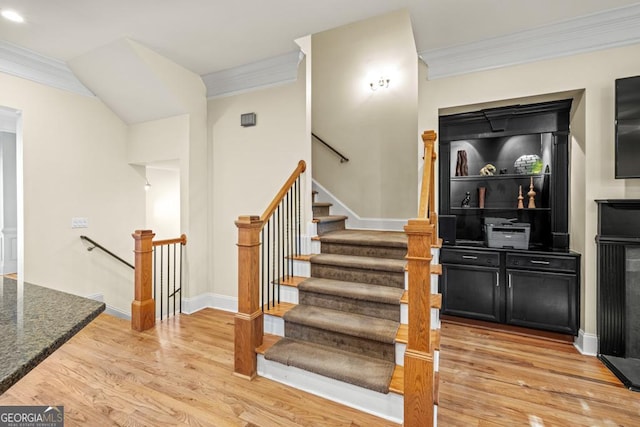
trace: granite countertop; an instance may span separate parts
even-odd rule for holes
[[[0,276],[0,395],[101,313],[106,308],[104,303],[27,283],[20,284],[15,280]]]

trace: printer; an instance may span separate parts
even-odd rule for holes
[[[504,218],[485,218],[484,223],[484,242],[487,247],[493,248],[516,249],[528,249],[530,232],[530,224],[514,222]]]

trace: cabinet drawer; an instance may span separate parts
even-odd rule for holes
[[[571,256],[548,255],[544,254],[537,255],[529,254],[519,254],[507,253],[506,258],[506,264],[507,268],[517,268],[531,270],[557,271],[577,273],[578,262],[578,258]]]
[[[498,267],[500,264],[500,254],[497,252],[470,250],[461,250],[441,249],[440,262],[443,263],[459,264]]]

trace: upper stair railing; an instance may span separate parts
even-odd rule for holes
[[[182,234],[179,238],[165,240],[153,241],[155,234],[150,230],[136,230],[132,235],[135,242],[135,267],[134,271],[135,283],[134,300],[131,307],[131,328],[137,331],[142,331],[155,327],[156,313],[156,296],[160,294],[160,316],[162,321],[164,314],[168,316],[172,303],[174,316],[176,312],[176,304],[179,304],[179,313],[182,309],[181,298],[183,254],[182,247],[186,245],[187,241],[186,235]]]
[[[235,223],[238,229],[238,311],[235,317],[234,366],[234,374],[253,379],[257,371],[257,358],[255,350],[263,343],[263,306],[268,308],[279,303],[281,282],[293,275],[290,259],[301,252],[301,175],[306,169],[306,164],[302,159],[298,165],[261,216],[240,216]]]
[[[316,134],[312,132],[312,137],[316,140],[321,143],[336,155],[340,158],[340,163],[348,162],[350,160],[340,152],[317,135]]]
[[[431,310],[439,299],[433,297],[431,291],[432,258],[431,247],[438,243],[436,228],[437,216],[435,212],[434,171],[436,155],[433,148],[437,134],[433,131],[425,131],[422,136],[425,152],[418,218],[409,220],[404,229],[408,237],[408,250],[407,259],[409,304],[408,327],[409,331],[404,363],[404,427],[425,427],[434,425],[434,402],[437,402],[437,379],[434,379],[434,361],[433,354],[435,345],[432,339],[431,320]]]

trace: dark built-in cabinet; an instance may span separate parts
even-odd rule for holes
[[[532,105],[507,107],[440,117],[439,170],[439,214],[455,220],[455,244],[443,247],[441,251],[442,276],[439,287],[443,297],[443,314],[576,335],[579,324],[580,255],[569,251],[568,216],[569,153],[568,148],[570,99]],[[528,225],[528,242],[524,247],[504,245],[488,247],[486,222],[497,218],[507,223]],[[495,167],[494,175],[483,175],[481,170],[489,164]],[[528,193],[533,185],[535,207],[529,207]],[[523,207],[518,208],[518,197],[521,191]],[[460,157],[461,150],[464,154],[463,166]],[[480,188],[485,195],[481,201]]]

